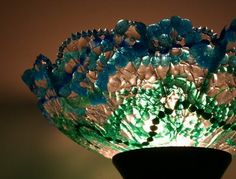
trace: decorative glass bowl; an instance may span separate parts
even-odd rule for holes
[[[61,131],[77,143],[88,149],[95,151],[108,158],[112,158],[115,154],[136,149],[156,147],[181,146],[189,146],[219,149],[232,154],[236,152],[236,53],[235,46],[236,37],[236,19],[218,35],[208,28],[201,27],[197,28],[193,27],[190,20],[175,16],[168,19],[163,19],[157,23],[146,26],[144,23],[125,20],[119,20],[113,30],[101,29],[72,34],[69,38],[65,40],[59,48],[58,58],[54,64],[46,57],[42,55],[38,56],[32,69],[26,70],[22,78],[32,91],[38,98],[38,105],[44,116]]]

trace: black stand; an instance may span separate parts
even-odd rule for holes
[[[117,154],[112,159],[113,163],[116,167],[124,179],[220,179],[224,173],[231,161],[231,154],[220,150],[206,148],[190,147],[161,147],[159,148],[147,148],[129,151]]]

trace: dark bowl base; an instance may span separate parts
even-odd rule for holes
[[[220,179],[224,173],[230,163],[232,158],[230,154],[226,152],[219,150],[206,148],[190,147],[161,147],[159,148],[148,148],[129,151],[117,154],[112,159],[113,163],[116,167],[124,179]]]

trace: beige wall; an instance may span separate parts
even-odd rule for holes
[[[40,114],[35,105],[36,101],[33,96],[22,82],[20,77],[24,70],[32,66],[35,58],[39,53],[43,53],[51,59],[55,61],[57,49],[61,42],[72,32],[95,28],[112,28],[118,19],[124,18],[132,20],[141,21],[147,24],[154,23],[165,17],[169,17],[173,15],[179,15],[191,19],[195,26],[207,26],[214,29],[217,33],[236,16],[236,1],[231,0],[215,1],[200,0],[192,2],[189,0],[145,0],[141,1],[137,0],[96,0],[98,1],[87,0],[65,1],[59,0],[21,1],[14,0],[10,1],[2,1],[0,5],[0,23],[1,21],[0,34],[1,45],[0,56],[1,67],[0,74],[0,110],[1,114],[0,137],[1,142],[0,147],[0,178],[44,178],[54,178],[61,179],[66,178],[97,179],[118,179],[119,176],[109,161],[93,153],[87,151],[78,146],[65,137],[47,123]],[[225,175],[225,179],[231,179],[236,178],[236,164],[235,160]]]

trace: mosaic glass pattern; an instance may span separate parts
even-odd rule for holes
[[[86,148],[97,152],[109,158],[120,152],[141,148],[171,146],[189,146],[213,148],[223,150],[234,154],[236,150],[236,73],[236,52],[235,48],[236,34],[236,19],[232,21],[230,25],[224,28],[219,35],[206,27],[193,27],[190,20],[175,16],[168,19],[163,19],[159,22],[149,25],[139,22],[124,20],[118,21],[113,30],[101,29],[74,33],[61,44],[56,60],[53,64],[45,55],[39,55],[34,63],[33,68],[25,71],[22,78],[38,99],[38,105],[44,116],[61,131],[77,143]]]

